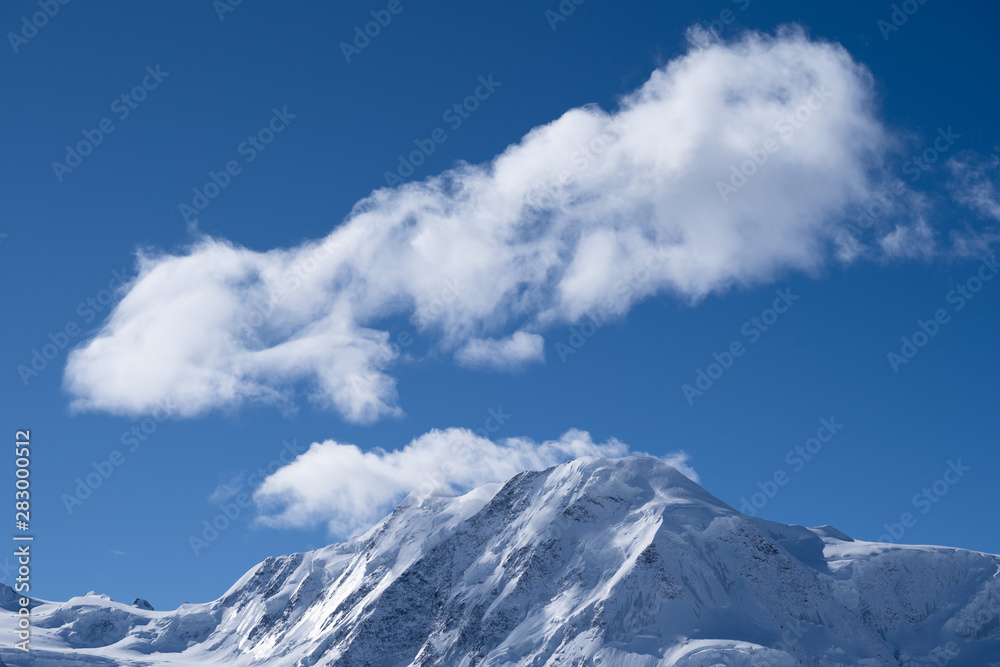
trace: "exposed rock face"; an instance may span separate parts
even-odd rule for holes
[[[1000,665],[1000,557],[955,549],[857,542],[829,527],[788,526],[744,516],[662,462],[639,457],[616,460],[582,459],[541,472],[528,472],[457,498],[406,499],[392,514],[360,538],[308,553],[270,558],[251,570],[219,600],[158,613],[139,600],[130,607],[93,595],[36,607],[34,645],[47,662],[32,662],[1,646],[0,655],[11,665],[189,665],[230,663],[244,665],[472,666],[477,665],[765,666]]]

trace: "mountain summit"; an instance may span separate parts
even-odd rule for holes
[[[1000,666],[1000,557],[958,549],[859,542],[833,529],[782,525],[741,514],[665,463],[650,457],[617,459],[586,458],[482,487],[460,497],[407,498],[387,517],[361,537],[314,551],[267,559],[247,573],[221,599],[165,612],[115,602],[93,594],[58,603],[40,601],[33,610],[32,655],[0,646],[0,656],[9,665],[90,665],[447,666],[554,665],[747,667],[929,665]],[[1,631],[12,637],[12,614],[5,614]],[[5,586],[0,601],[13,596]]]

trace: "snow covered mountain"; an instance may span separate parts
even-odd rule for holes
[[[60,603],[39,601],[33,612],[32,653],[12,649],[13,614],[2,614],[0,656],[10,666],[313,665],[376,666],[433,665],[456,667],[513,665],[750,667],[927,665],[1000,666],[1000,557],[958,549],[858,542],[829,527],[805,528],[751,518],[736,511],[669,466],[649,457],[582,459],[540,472],[523,472],[502,485],[489,485],[457,498],[406,499],[384,520],[359,538],[308,553],[269,558],[246,574],[220,600],[161,612],[92,594]],[[13,591],[3,586],[0,606],[12,610]]]

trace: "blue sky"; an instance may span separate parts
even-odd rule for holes
[[[55,600],[95,590],[125,601],[144,596],[159,609],[215,598],[256,562],[272,555],[319,547],[361,524],[413,476],[368,495],[384,466],[439,465],[454,442],[527,437],[483,460],[515,464],[621,448],[684,460],[722,500],[780,522],[833,526],[859,539],[942,544],[998,553],[995,424],[999,281],[987,281],[997,222],[997,93],[982,67],[997,60],[994,5],[914,4],[904,23],[891,4],[711,3],[461,3],[240,4],[226,11],[206,1],[156,7],[120,2],[63,5],[36,31],[23,27],[41,5],[22,1],[4,4],[3,201],[0,246],[7,300],[2,389],[7,429],[32,429],[33,594]],[[506,215],[504,193],[559,177],[526,172],[567,147],[596,147],[573,172],[573,197],[529,222],[546,244],[492,250],[473,234]],[[268,270],[283,275],[339,225],[363,238],[335,262],[355,263],[346,275],[307,271],[264,325],[239,328],[260,305]],[[639,237],[677,215],[682,233],[693,236],[721,211],[718,241],[646,268]],[[401,174],[416,183],[457,166],[486,164],[532,130],[586,105],[551,131],[550,145],[524,143],[502,178],[473,168],[355,205]],[[525,271],[495,309],[486,274],[449,283],[448,273],[504,257],[496,275]],[[880,191],[895,204],[851,245],[837,234]],[[837,83],[829,101],[809,86],[776,103],[769,89],[806,71]],[[705,80],[728,82],[742,61],[749,107],[700,87]],[[674,60],[678,74],[644,100],[621,101]],[[770,103],[814,117],[782,134]],[[290,467],[291,454],[327,440],[377,452],[367,460],[332,442]],[[903,365],[887,357],[923,331],[936,331]],[[226,510],[229,526],[197,548],[190,541]],[[379,17],[386,24],[357,51],[341,46]],[[756,151],[762,161],[743,185],[731,172]],[[488,472],[451,469],[443,479],[458,488]],[[619,290],[614,317],[592,319],[608,290]],[[558,245],[582,225],[595,231],[589,244]],[[420,441],[407,458],[391,454],[435,429],[453,429]],[[87,496],[76,480],[111,470]],[[96,143],[77,163],[65,147]],[[631,103],[625,131],[610,122]],[[214,176],[217,194],[200,201]],[[470,204],[458,192],[486,193]],[[746,47],[752,30],[769,35]],[[0,463],[11,481],[13,456]]]

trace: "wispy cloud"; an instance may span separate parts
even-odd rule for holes
[[[897,258],[917,258],[921,257],[928,258],[933,254],[934,242],[933,232],[924,219],[920,218],[910,224],[896,224],[892,231],[884,235],[878,242],[886,256]]]
[[[966,150],[947,162],[953,177],[951,185],[956,200],[970,208],[983,218],[1000,222],[1000,191],[996,180],[1000,177],[1000,156],[993,155],[986,158]]]
[[[467,365],[509,369],[542,359],[543,332],[600,310],[622,315],[635,303],[660,292],[691,301],[736,285],[764,283],[787,271],[815,271],[836,254],[844,217],[872,197],[882,159],[892,143],[874,113],[871,75],[838,45],[811,40],[800,31],[786,28],[774,36],[749,34],[730,45],[696,34],[687,53],[657,71],[611,113],[594,106],[576,108],[530,133],[485,165],[463,164],[428,180],[373,192],[324,240],[259,253],[220,239],[202,238],[181,255],[141,254],[138,275],[96,337],[70,354],[64,379],[77,409],[141,415],[166,401],[182,417],[254,401],[290,406],[299,391],[356,423],[401,414],[391,367],[397,356],[386,332],[375,328],[389,317],[407,317],[433,347]],[[911,254],[915,231],[872,230],[871,247]],[[724,202],[718,187],[763,149],[768,157]],[[656,256],[657,270],[639,286],[623,289],[625,273]]]
[[[474,339],[465,344],[455,355],[458,362],[469,367],[492,368],[498,370],[516,369],[530,362],[543,360],[544,356],[544,340],[541,335],[518,331],[511,336],[500,340],[490,339]]]
[[[240,492],[244,485],[245,479],[245,474],[241,472],[234,474],[227,480],[219,484],[207,498],[214,506],[225,502]]]
[[[523,470],[539,470],[580,457],[593,456],[616,458],[636,454],[625,444],[614,439],[596,444],[586,432],[571,430],[557,440],[538,443],[525,438],[509,438],[494,442],[465,429],[432,430],[415,439],[402,449],[389,452],[378,450],[364,452],[354,445],[329,441],[314,444],[292,462],[269,476],[253,495],[262,510],[256,522],[270,527],[303,528],[325,523],[332,534],[345,537],[371,526],[408,493],[453,495],[488,483],[504,481]],[[661,458],[692,479],[699,480],[684,452],[676,452]]]
[[[968,222],[963,229],[956,229],[951,232],[953,250],[955,255],[981,257],[991,253],[1000,240],[1000,158],[997,154],[982,156],[971,151],[964,151],[947,162],[951,176],[949,188],[955,200],[973,212],[975,216],[974,222]]]

